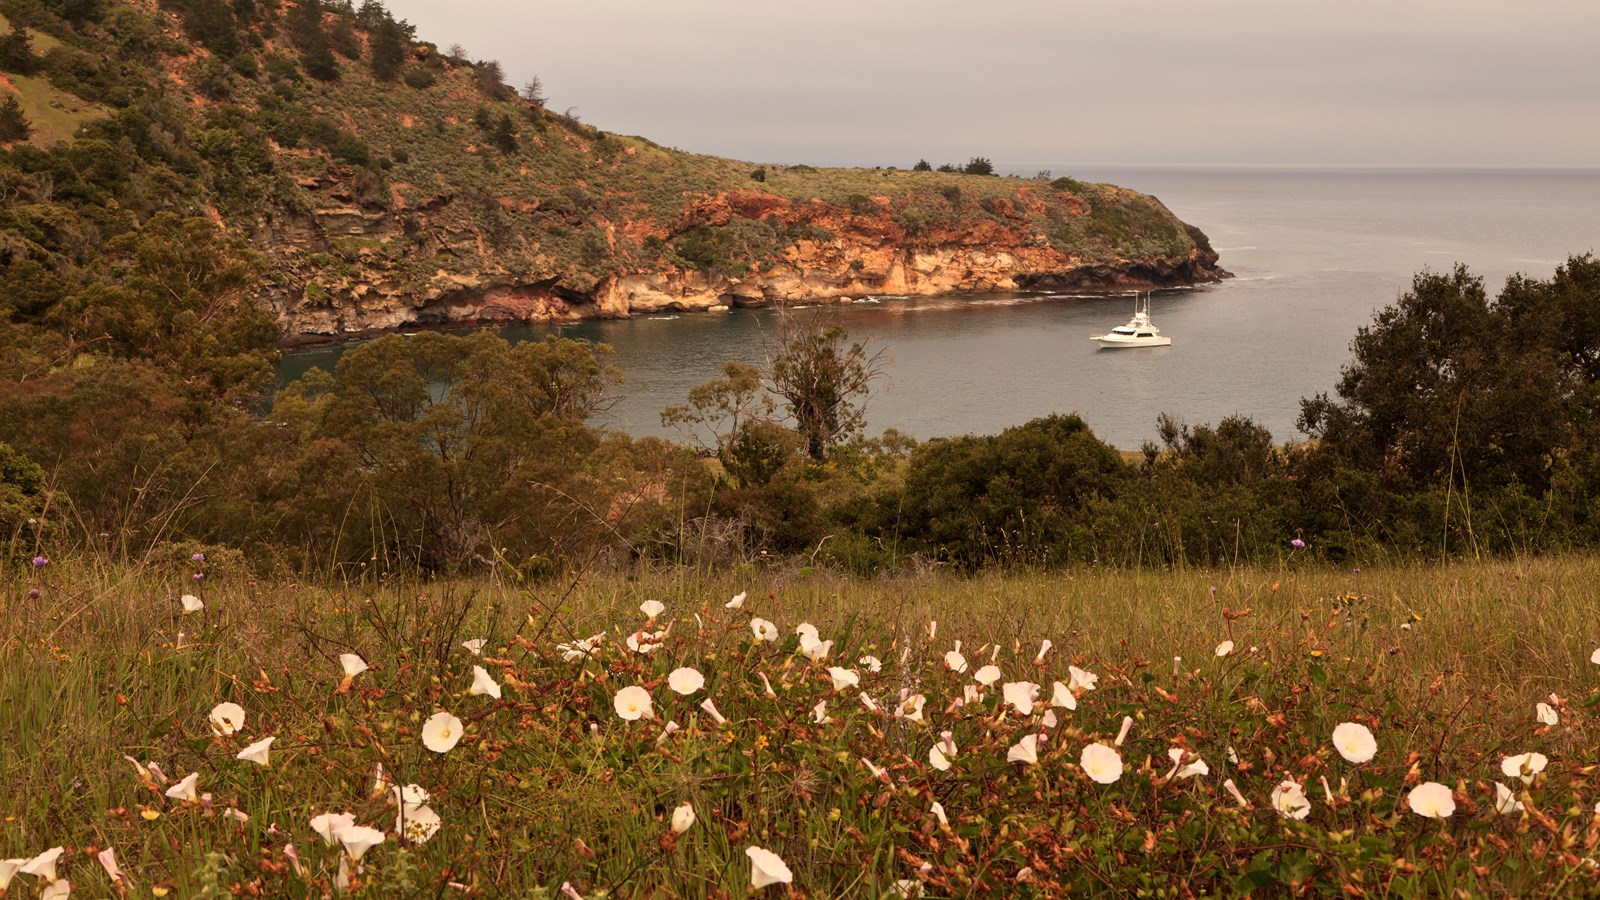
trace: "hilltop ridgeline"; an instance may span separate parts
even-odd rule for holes
[[[207,217],[267,257],[260,299],[288,342],[318,341],[407,326],[621,317],[640,312],[808,302],[863,295],[1194,284],[1225,277],[1204,235],[1148,196],[1109,185],[888,169],[821,170],[802,165],[759,165],[666,149],[642,138],[607,133],[547,108],[537,81],[519,93],[503,83],[501,67],[423,42],[378,3],[163,0],[160,4],[127,0],[3,0],[0,94],[16,94],[33,130],[7,154],[31,210],[80,221],[83,246],[61,247],[31,213],[0,265],[26,259],[57,274],[85,267],[96,243],[137,228],[158,210]],[[42,171],[51,189],[33,190]]]

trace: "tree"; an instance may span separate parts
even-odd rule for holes
[[[376,33],[377,29],[386,21],[391,21],[392,17],[381,0],[364,0],[356,14],[355,18],[357,27],[369,33]]]
[[[492,100],[505,100],[512,90],[505,83],[503,68],[499,62],[494,60],[479,62],[476,67],[476,74],[479,87],[484,96]]]
[[[776,403],[764,389],[762,371],[756,367],[735,361],[727,361],[722,366],[723,377],[697,386],[690,391],[687,403],[668,407],[661,415],[662,426],[676,428],[702,449],[714,453],[728,475],[739,485],[745,487],[765,487],[794,456],[799,444],[798,436],[775,421]]]
[[[27,140],[32,131],[31,124],[23,111],[15,94],[8,94],[0,104],[0,143],[9,143]]]
[[[912,171],[923,172],[929,172],[934,169],[926,159],[920,159],[912,168]]]
[[[509,114],[502,114],[491,131],[491,140],[497,148],[507,155],[515,153],[519,148],[516,128]]]
[[[291,39],[301,52],[301,62],[308,75],[322,81],[338,81],[339,69],[333,54],[332,43],[322,25],[322,6],[319,0],[296,0],[286,17],[287,29]]]
[[[385,13],[372,31],[371,48],[371,65],[375,76],[384,81],[392,81],[399,75],[404,65],[406,50],[410,37],[407,26],[397,22]]]
[[[30,35],[25,28],[13,24],[11,32],[0,39],[0,70],[22,75],[31,75],[39,70],[40,61],[33,48]]]
[[[962,170],[965,174],[974,175],[995,175],[992,163],[987,158],[979,157],[972,157]]]
[[[604,349],[560,338],[511,345],[492,333],[480,332],[464,338],[428,332],[409,338],[393,335],[362,345],[341,357],[334,374],[291,389],[280,398],[273,415],[287,422],[309,449],[331,440],[351,450],[354,476],[383,525],[376,539],[426,569],[451,568],[506,546],[544,551],[583,528],[572,517],[568,497],[584,488],[565,479],[596,449],[598,436],[582,422],[603,405],[618,373],[603,360]]]
[[[1319,449],[1346,466],[1410,480],[1411,484],[1453,485],[1457,489],[1518,483],[1537,494],[1548,485],[1552,455],[1565,444],[1572,419],[1565,406],[1573,386],[1563,378],[1557,355],[1541,341],[1521,347],[1505,313],[1489,302],[1480,279],[1459,266],[1449,273],[1422,272],[1414,278],[1412,289],[1377,314],[1372,325],[1360,328],[1352,345],[1353,361],[1345,367],[1337,387],[1338,402],[1323,394],[1303,401],[1299,427],[1319,440]]]
[[[543,110],[547,100],[541,80],[536,74],[526,82],[522,90],[522,98],[534,109]]]
[[[864,425],[864,408],[871,382],[881,375],[882,351],[870,354],[862,343],[848,343],[848,331],[841,325],[830,325],[818,316],[803,323],[786,318],[776,354],[768,362],[767,388],[782,399],[811,460],[826,460],[833,448],[859,434]]]

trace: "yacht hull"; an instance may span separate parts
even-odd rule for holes
[[[1123,338],[1111,335],[1094,336],[1090,339],[1099,343],[1102,349],[1111,349],[1149,347],[1169,346],[1173,343],[1170,337],[1159,336],[1146,338]]]

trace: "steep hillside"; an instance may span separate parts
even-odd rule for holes
[[[0,58],[0,92],[30,84],[31,140],[0,156],[0,178],[20,187],[0,196],[0,269],[24,263],[59,275],[92,266],[94,246],[165,209],[206,216],[265,254],[269,263],[260,295],[289,342],[327,339],[408,325],[577,318],[854,296],[1067,286],[1195,283],[1223,276],[1203,234],[1178,220],[1154,198],[1106,185],[897,170],[821,170],[802,165],[758,164],[683,153],[637,137],[608,134],[546,108],[538,89],[520,94],[502,83],[498,65],[440,52],[379,4],[201,0],[3,0],[0,10],[30,36],[33,66]],[[38,98],[48,91],[74,98],[78,131],[70,144]]]

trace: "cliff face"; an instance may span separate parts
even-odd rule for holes
[[[816,196],[800,199],[757,188],[685,192],[675,221],[647,215],[618,222],[603,214],[586,223],[605,239],[588,247],[598,265],[562,264],[545,252],[547,210],[537,198],[463,199],[445,194],[413,201],[397,186],[386,205],[320,205],[285,228],[259,227],[255,242],[293,276],[268,295],[289,343],[315,342],[404,327],[563,321],[674,311],[704,311],[845,300],[872,294],[908,296],[1015,290],[1102,289],[1190,285],[1227,277],[1201,233],[1179,221],[1154,199],[1112,186],[883,171],[838,176],[877,179],[890,191],[872,196],[852,194],[843,204]],[[365,241],[338,266],[327,265],[330,250]],[[509,235],[486,235],[481,202]],[[337,181],[304,185],[347,195]],[[798,173],[807,184],[830,177],[825,171]],[[404,257],[385,250],[398,243],[410,249]]]

